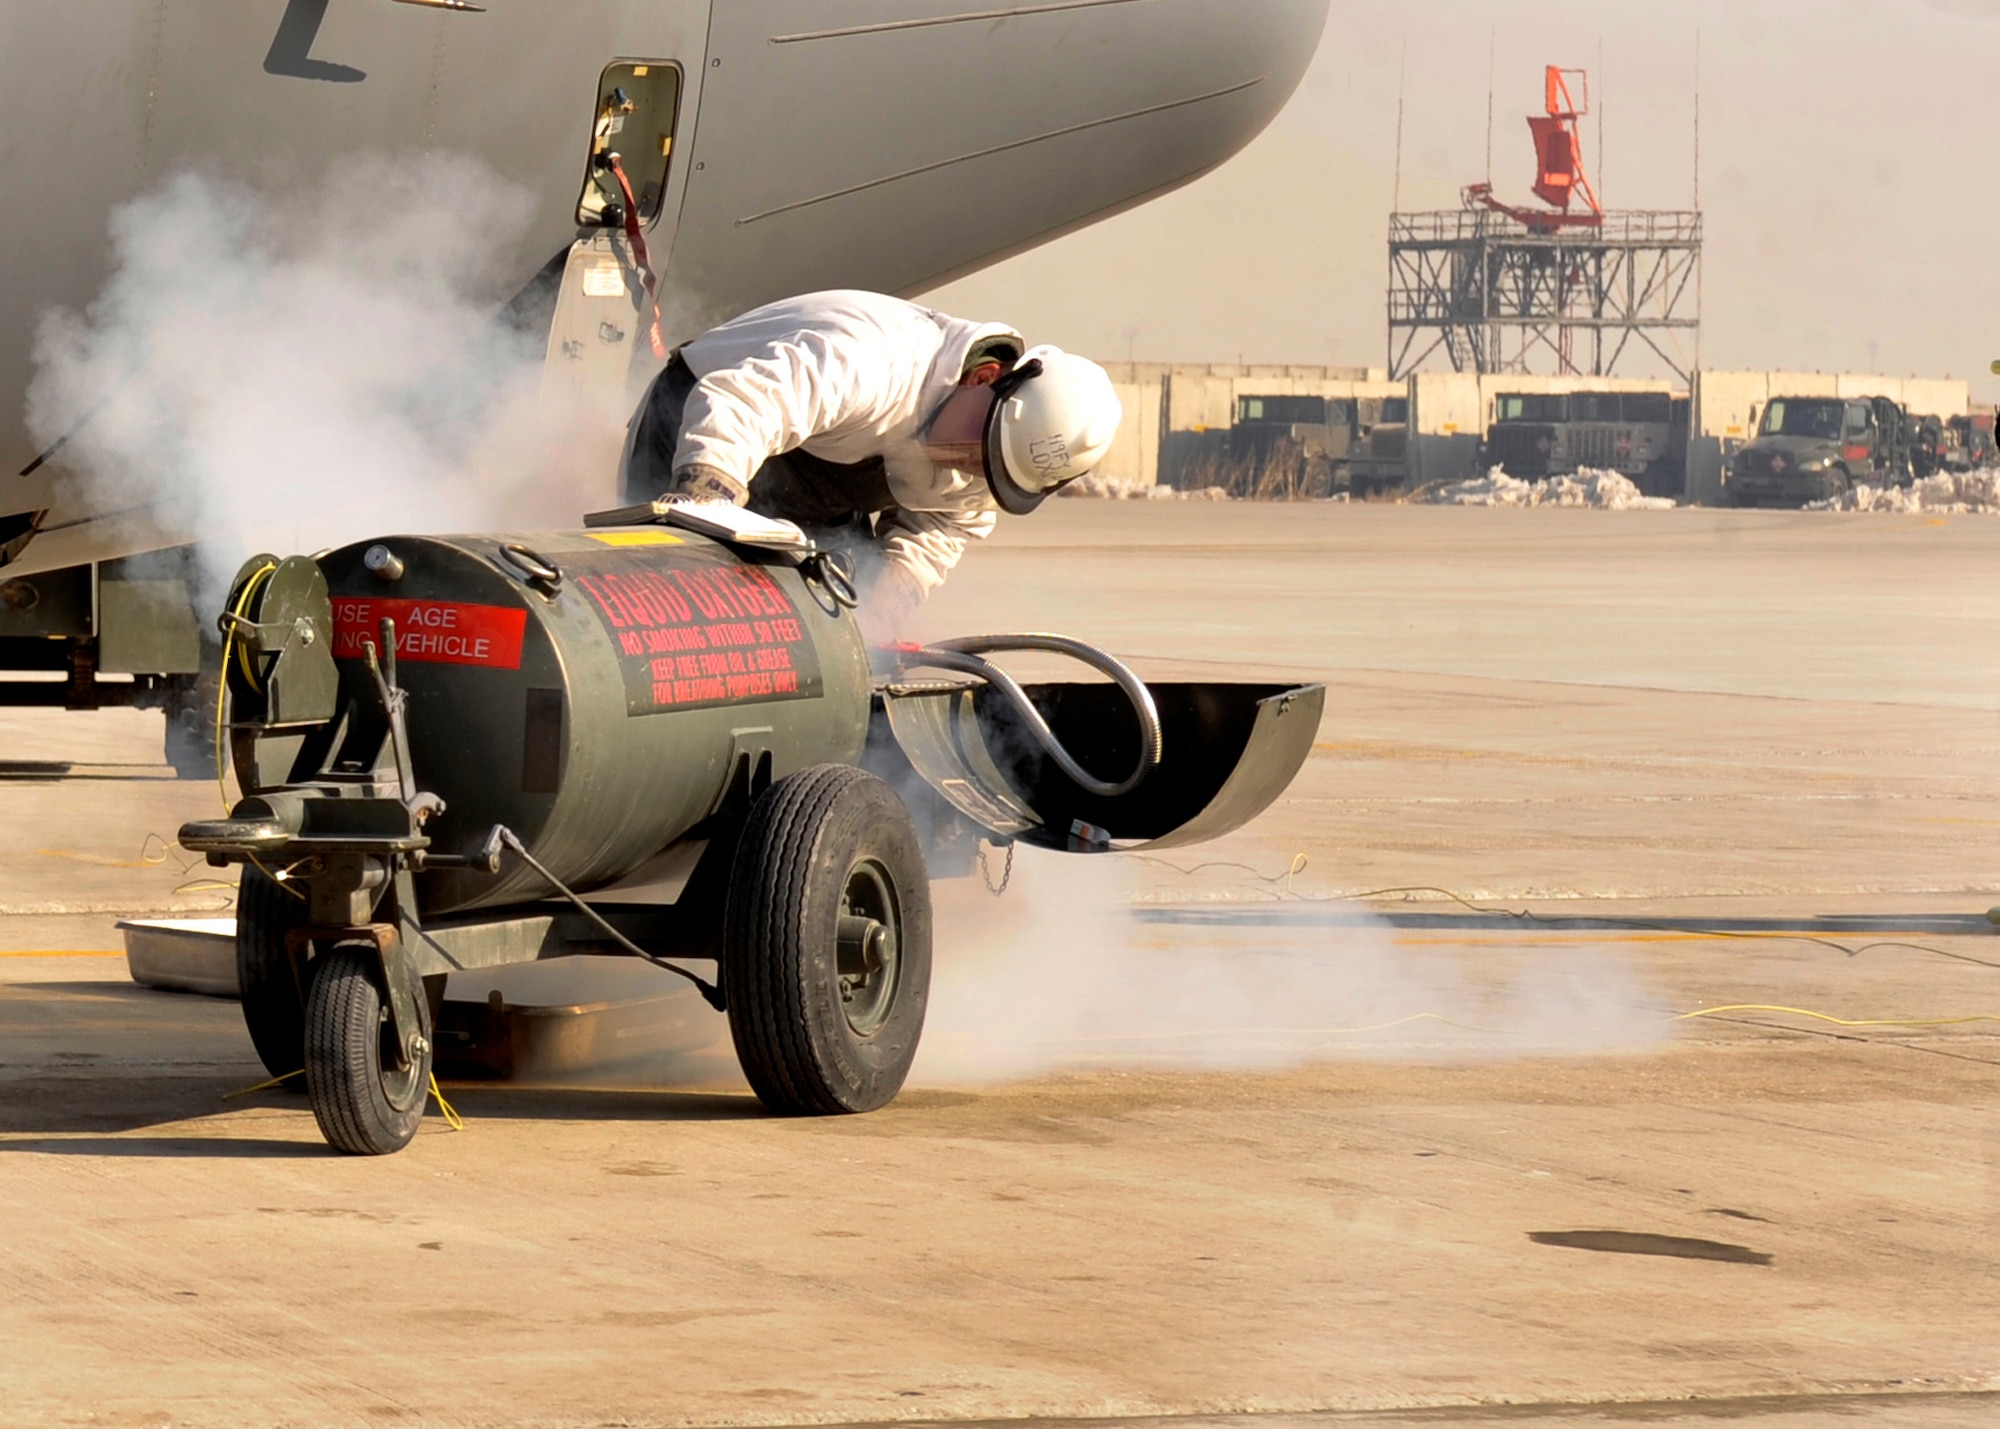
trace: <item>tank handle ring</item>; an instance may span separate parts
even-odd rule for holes
[[[807,558],[801,565],[802,573],[823,586],[838,606],[851,610],[855,609],[861,604],[851,559],[844,551],[821,551]]]
[[[506,543],[500,547],[500,556],[546,596],[552,597],[559,591],[564,575],[556,564],[521,543]]]

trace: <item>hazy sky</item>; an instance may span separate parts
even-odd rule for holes
[[[1493,78],[1493,177],[1501,196],[1526,201],[1535,163],[1524,116],[1540,107],[1544,64],[1589,67],[1599,115],[1585,122],[1585,159],[1594,169],[1603,120],[1601,195],[1610,208],[1687,208],[1693,201],[1697,31],[1701,104],[1701,201],[1706,223],[1703,365],[1976,376],[1975,395],[2000,396],[1987,364],[2000,355],[2000,150],[1990,143],[2000,83],[2000,0],[1333,0],[1327,32],[1299,91],[1268,131],[1215,173],[1166,198],[940,290],[931,299],[954,313],[1015,321],[1031,336],[1112,359],[1385,363],[1386,219],[1394,193],[1399,62],[1407,49],[1401,183],[1403,208],[1456,208],[1460,186],[1485,176],[1489,61]]]

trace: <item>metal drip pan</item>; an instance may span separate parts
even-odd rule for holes
[[[134,982],[144,987],[234,998],[239,997],[234,918],[123,920],[115,925],[124,937],[128,968]]]
[[[496,988],[482,1001],[456,1000],[447,996],[438,1013],[435,1042],[438,1075],[456,1079],[506,1079],[569,1078],[671,1059],[679,1060],[717,1047],[720,1028],[716,1014],[694,993],[677,989],[650,996],[572,1003],[512,1003]],[[726,1037],[722,1037],[720,1050],[731,1066]]]

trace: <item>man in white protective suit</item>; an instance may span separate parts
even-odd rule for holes
[[[805,294],[756,308],[683,344],[651,386],[630,426],[623,476],[625,499],[637,502],[673,493],[730,503],[796,522],[828,546],[877,552],[880,562],[862,558],[863,629],[873,641],[894,639],[908,615],[944,581],[971,541],[991,534],[998,512],[1026,515],[1061,486],[1088,472],[1109,450],[1123,414],[1110,379],[1097,363],[1052,347],[1031,347],[1007,325],[960,320],[900,299],[856,289]]]

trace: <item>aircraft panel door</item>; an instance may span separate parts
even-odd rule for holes
[[[600,78],[592,129],[592,142],[575,220],[580,227],[619,227],[625,204],[619,176],[630,188],[642,222],[649,225],[658,219],[662,208],[675,135],[680,87],[680,68],[672,63],[625,61],[607,67]]]

